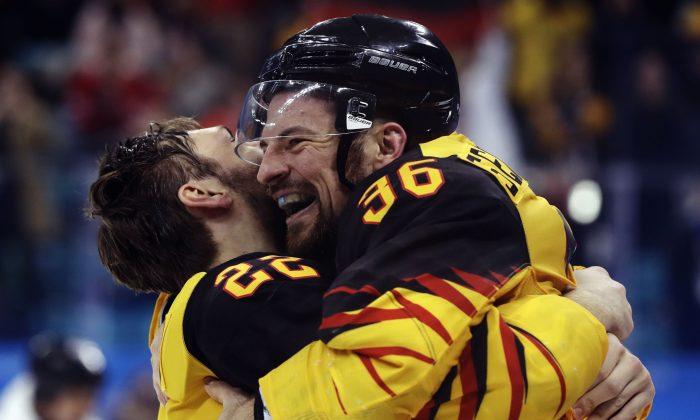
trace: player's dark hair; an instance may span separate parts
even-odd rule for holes
[[[202,221],[189,213],[178,197],[178,189],[192,178],[200,179],[220,173],[218,163],[196,156],[186,131],[201,128],[192,118],[177,118],[160,123],[151,124],[149,132],[141,136],[130,138],[107,151],[100,160],[98,178],[90,188],[88,214],[101,220],[98,236],[98,247],[101,260],[118,282],[136,291],[176,293],[190,276],[210,266],[216,254],[216,246],[208,229]]]

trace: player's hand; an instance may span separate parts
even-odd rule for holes
[[[608,352],[600,372],[593,385],[577,402],[574,406],[574,419],[581,419],[587,416],[591,420],[611,419],[618,420],[634,419],[638,415],[644,415],[648,412],[655,394],[655,389],[649,372],[639,359],[626,349],[615,335],[608,333]]]
[[[238,389],[234,388],[228,384],[211,377],[206,377],[204,386],[207,393],[210,397],[223,405],[223,410],[218,420],[247,420],[254,418],[254,404],[255,398]]]
[[[626,339],[631,333],[634,327],[631,307],[626,297],[626,289],[622,284],[612,279],[607,271],[601,267],[591,267],[574,271],[574,276],[578,286],[564,295],[573,300],[591,312],[605,327],[606,331],[615,335],[622,340]]]
[[[162,390],[160,386],[160,355],[163,332],[163,323],[161,322],[149,347],[151,352],[152,382],[159,402],[163,407],[168,402],[168,398]]]

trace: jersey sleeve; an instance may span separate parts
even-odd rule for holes
[[[562,418],[591,385],[597,376],[607,352],[607,335],[603,326],[589,311],[570,299],[555,295],[529,295],[491,309],[498,314],[497,322],[488,324],[487,334],[495,338],[491,343],[498,343],[497,348],[491,350],[486,358],[485,369],[479,372],[478,368],[473,371],[475,379],[481,374],[487,389],[496,389],[500,380],[509,377],[507,389],[485,394],[481,402],[493,412],[501,410],[494,418]],[[474,351],[469,353],[471,366],[478,366]]]
[[[561,418],[588,388],[598,374],[607,351],[607,337],[603,326],[585,309],[569,299],[555,295],[531,295],[489,309],[479,324],[471,328],[472,337],[458,356],[458,366],[453,366],[445,376],[436,392],[426,400],[416,418],[477,418],[536,418]],[[347,413],[357,394],[341,393],[341,381],[334,370],[316,369],[308,362],[326,360],[328,348],[319,340],[307,346],[260,381],[264,400],[257,398],[256,418],[289,418],[338,417]],[[397,405],[377,403],[352,412],[350,418],[398,418]],[[284,373],[285,369],[297,372],[293,387]],[[330,359],[329,365],[333,365],[337,359]],[[358,385],[364,378],[358,377]]]
[[[487,174],[450,159],[424,159],[409,168],[409,175],[397,177],[409,162],[391,166],[373,176],[361,196],[352,201],[341,222],[338,257],[339,274],[324,297],[322,322],[319,330],[322,341],[306,347],[298,357],[307,361],[308,370],[302,376],[298,370],[299,364],[282,365],[261,381],[263,399],[270,404],[272,416],[291,417],[323,413],[332,416],[345,413],[376,416],[394,414],[415,416],[436,391],[472,337],[472,327],[479,324],[498,298],[518,287],[532,275],[524,232],[516,211],[498,185]],[[308,405],[294,404],[278,391],[292,387],[306,389]]]
[[[183,329],[187,350],[225,382],[249,392],[257,390],[259,379],[278,365],[309,343],[317,339],[317,330],[320,320],[322,294],[327,285],[319,272],[308,263],[297,258],[270,256],[265,256],[258,259],[227,265],[206,275],[194,290],[186,309]],[[285,275],[270,265],[276,261],[279,268],[288,269]]]

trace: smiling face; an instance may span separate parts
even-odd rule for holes
[[[334,126],[335,116],[327,102],[310,96],[296,97],[295,92],[284,92],[276,95],[269,104],[266,126],[261,134],[263,138],[279,136],[286,136],[280,139],[263,140],[261,144],[264,154],[258,174],[258,181],[267,187],[272,197],[286,214],[288,252],[296,255],[323,259],[334,246],[334,224],[347,200],[347,190],[339,181],[336,169],[337,136],[327,135],[336,131]]]

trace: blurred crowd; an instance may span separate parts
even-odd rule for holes
[[[0,1],[0,215],[5,222],[0,225],[0,340],[23,340],[42,329],[87,336],[107,346],[143,346],[152,297],[136,295],[114,285],[97,258],[94,226],[83,214],[88,186],[95,177],[97,158],[106,145],[145,130],[148,122],[176,115],[194,116],[205,125],[223,124],[235,128],[239,106],[264,57],[291,34],[321,19],[361,12],[373,12],[416,20],[433,29],[450,48],[461,71],[463,113],[459,128],[485,148],[512,164],[544,195],[565,211],[572,188],[579,180],[592,180],[602,191],[601,214],[586,222],[571,220],[579,243],[577,263],[604,265],[627,286],[638,324],[632,344],[639,353],[700,349],[700,327],[688,321],[700,314],[700,1],[602,0],[407,1],[243,0],[61,0]]]

